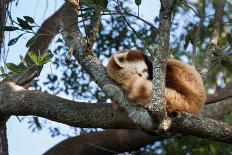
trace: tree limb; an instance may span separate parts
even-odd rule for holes
[[[205,56],[202,69],[200,72],[203,79],[206,80],[206,79],[211,62],[212,56],[214,51],[215,51],[219,37],[220,29],[223,16],[223,11],[226,0],[223,0],[219,1],[215,1],[217,5],[216,4],[216,9],[214,19],[213,26],[213,30],[211,34],[209,43],[205,53]]]
[[[2,0],[0,3],[0,28],[2,28],[5,26],[6,18],[6,11],[8,3],[7,2],[9,1]],[[1,44],[0,49],[1,49],[3,41],[4,33],[5,32],[1,29],[0,32],[0,46]]]
[[[0,154],[4,155],[8,155],[8,142],[7,138],[6,123],[7,119],[3,116],[1,114],[0,119]],[[2,54],[1,50],[3,46],[4,40],[4,31],[3,27],[5,26],[6,22],[6,14],[8,6],[8,4],[11,2],[8,0],[1,0],[0,3],[0,55]]]
[[[227,99],[232,97],[232,81],[228,83],[227,83],[225,87],[225,88],[217,90],[215,93],[216,94],[210,95],[208,95],[207,99],[206,104],[211,104]]]
[[[152,112],[152,113],[160,122],[161,123],[159,127],[160,130],[167,130],[170,126],[170,120],[168,119],[165,104],[165,80],[167,63],[166,63],[169,51],[170,31],[171,26],[171,22],[172,10],[176,4],[177,0],[161,0],[161,7],[159,17],[160,18],[159,29],[158,51],[154,52],[152,66],[153,64],[153,81],[152,79],[153,91],[152,98],[148,104],[147,109]]]
[[[6,125],[6,120],[8,119],[2,118],[1,117],[0,124],[0,154],[3,155],[8,155],[8,142],[7,138]]]
[[[5,26],[6,22],[6,14],[9,2],[11,1],[7,0],[1,0],[0,3],[0,55],[1,53],[2,55],[1,50],[3,46],[4,38],[4,32],[3,27]]]
[[[128,114],[124,111],[120,111],[112,109],[111,105],[107,104],[94,104],[77,102],[71,101],[45,93],[43,93],[36,91],[30,91],[18,86],[13,83],[6,82],[0,84],[0,98],[2,99],[0,103],[0,113],[5,116],[16,115],[34,115],[42,117],[58,122],[77,127],[99,128],[103,128],[107,129],[111,128],[118,129],[122,128],[127,129],[136,129],[137,127],[132,123],[128,117]],[[210,139],[227,143],[232,143],[232,128],[230,125],[207,118],[206,117],[214,118],[215,114],[211,113],[213,105],[218,105],[216,104],[212,104],[206,106],[204,113],[203,112],[204,117],[197,115],[190,114],[186,113],[177,113],[177,115],[170,115],[172,122],[170,130],[170,133],[173,134],[177,133],[191,135],[198,137]],[[225,106],[232,107],[232,98],[231,98],[221,102],[218,106],[222,105]],[[228,109],[227,112],[232,111],[232,108],[224,108],[222,109]],[[168,133],[166,136],[170,136]]]
[[[156,140],[161,139],[161,138],[153,136],[151,136],[142,132],[138,130],[128,130],[122,129],[118,130],[114,130],[110,129],[112,130],[106,130],[106,131],[83,134],[79,136],[67,139],[57,145],[53,147],[44,154],[45,155],[62,155],[73,154],[84,155],[105,154],[103,155],[112,154],[116,154],[125,152],[133,150],[138,150],[143,146],[150,144]]]
[[[54,121],[78,127],[87,128],[122,128],[122,126],[126,128],[136,128],[129,120],[126,113],[122,111],[117,111],[113,110],[111,106],[107,104],[95,104],[76,102],[65,99],[45,93],[42,93],[38,91],[28,91],[22,87],[18,86],[11,82],[6,82],[1,85],[0,92],[0,96],[2,99],[0,105],[0,110],[1,114],[5,116],[16,115],[34,115],[47,118]]]

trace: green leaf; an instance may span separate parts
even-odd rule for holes
[[[2,74],[0,74],[0,76],[5,78],[6,77],[9,75],[6,73]]]
[[[135,4],[138,6],[140,6],[142,1],[143,0],[135,0]]]
[[[39,65],[43,62],[43,58],[40,56],[38,56],[37,59]]]
[[[52,52],[50,52],[52,51],[48,49],[46,50],[45,50],[43,55],[42,56],[42,61],[38,62],[41,64],[45,64],[51,61],[51,60],[53,56]]]
[[[50,60],[44,60],[39,64],[42,65],[47,63],[52,61]]]
[[[48,49],[46,51],[45,49],[43,56],[42,55],[43,59],[48,60],[50,60],[53,56],[52,51]]]
[[[24,66],[27,67],[28,67],[28,66],[25,60],[24,61],[24,57],[21,55],[20,54],[20,59]]]
[[[32,45],[33,45],[37,37],[38,36],[33,36],[31,39],[30,38],[26,44],[27,49],[28,48]]]
[[[29,16],[23,16],[26,21],[30,23],[35,23],[33,18]]]
[[[22,34],[17,37],[12,39],[8,42],[8,46],[11,46],[15,44],[22,35],[25,35],[23,34]]]
[[[35,65],[39,65],[38,60],[37,62],[37,57],[35,53],[36,52],[30,51],[28,54],[30,58]]]
[[[12,31],[19,30],[19,28],[18,27],[10,26],[4,26],[3,29],[5,31]]]
[[[15,73],[19,73],[22,72],[22,69],[20,68],[16,65],[12,63],[6,63],[7,68],[13,72]]]
[[[19,21],[19,26],[23,28],[24,29],[32,30],[32,27],[27,23],[29,22],[22,20],[24,19],[18,18],[17,19],[18,23]]]

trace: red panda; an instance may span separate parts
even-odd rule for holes
[[[148,58],[143,52],[136,50],[129,50],[129,51],[116,54],[110,58],[108,63],[106,67],[108,75],[125,90],[127,94],[129,99],[142,106],[146,106],[150,100],[152,95],[152,82],[151,82],[153,74],[152,71],[152,63],[148,59]],[[206,95],[202,79],[200,75],[193,67],[178,60],[172,59],[167,60],[165,92],[166,107],[168,112],[178,111],[182,111],[192,113],[199,113],[202,109],[206,100]]]

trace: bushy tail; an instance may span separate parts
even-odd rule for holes
[[[172,59],[169,59],[167,63],[166,81],[166,85],[165,96],[167,105],[167,109],[169,112],[176,111],[184,111],[192,113],[198,113],[201,111],[206,100],[206,95],[202,80],[200,74],[191,66],[180,61]]]

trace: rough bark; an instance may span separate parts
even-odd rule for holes
[[[6,20],[6,13],[9,1],[7,0],[1,0],[0,3],[0,52],[1,54],[1,49],[3,44],[4,32],[2,29],[3,26],[5,26]]]
[[[158,51],[154,52],[152,65],[153,63],[153,78],[152,82],[153,86],[153,93],[152,98],[148,105],[147,104],[147,109],[152,112],[152,113],[160,122],[160,130],[167,130],[170,126],[170,120],[168,119],[165,104],[165,83],[166,69],[167,65],[166,63],[169,51],[170,32],[171,24],[172,10],[176,4],[176,0],[161,0],[161,7],[159,17],[160,18],[159,29]]]
[[[150,144],[156,140],[160,139],[160,138],[153,136],[151,136],[138,130],[126,130],[122,129],[120,130],[108,130],[100,132],[92,133],[90,133],[82,135],[65,140],[52,148],[45,153],[44,155],[65,155],[69,154],[74,155],[92,155],[103,154],[105,155],[110,154],[114,154],[126,152],[132,150],[137,150],[141,148],[143,146]]]
[[[45,93],[43,93],[36,91],[28,91],[23,88],[12,83],[5,83],[1,85],[0,89],[2,99],[0,105],[0,110],[1,114],[5,116],[16,115],[34,115],[42,117],[58,122],[77,127],[81,127],[98,128],[98,127],[111,129],[114,128],[132,129],[136,129],[135,124],[134,126],[128,117],[128,114],[124,111],[117,111],[112,109],[111,105],[97,103],[99,104],[81,103],[71,101]],[[232,143],[231,141],[232,129],[230,125],[207,118],[205,117],[213,117],[216,115],[214,113],[204,112],[204,117],[197,115],[183,113],[179,113],[176,115],[171,115],[172,124],[170,129],[171,133],[177,133],[197,136],[198,137],[210,139],[227,143]],[[225,100],[227,102],[227,106],[232,106],[232,98]],[[207,108],[207,111],[212,111],[212,108]],[[218,104],[211,104],[210,106],[216,105]],[[225,101],[221,101],[222,103]]]
[[[123,128],[121,127],[130,128],[135,128],[130,121],[129,121],[125,112],[113,110],[111,106],[107,104],[95,104],[76,102],[65,99],[51,95],[46,93],[42,93],[38,91],[28,91],[23,88],[12,83],[7,83],[2,85],[1,90],[5,92],[2,97],[2,100],[0,104],[0,108],[3,115],[7,116],[14,115],[34,115],[47,118],[54,121],[78,127],[88,128]]]
[[[172,117],[172,123],[171,132],[172,130],[175,132],[180,133],[188,136],[191,131],[191,135],[199,137],[200,134],[201,136],[201,138],[205,138],[226,143],[228,143],[232,144],[232,136],[231,138],[232,132],[232,125],[228,125],[225,123],[213,120],[205,117],[201,117],[187,113],[178,113],[177,116]]]
[[[3,46],[4,38],[4,34],[3,27],[5,26],[6,22],[6,13],[9,2],[9,0],[1,0],[0,3],[0,55],[1,53],[2,55],[1,50]],[[1,114],[0,119],[0,154],[3,155],[8,155],[8,144],[6,132],[7,132],[6,125],[6,121],[2,116]]]
[[[8,145],[7,134],[6,123],[6,119],[1,119],[0,122],[0,154],[3,155],[8,155]]]

